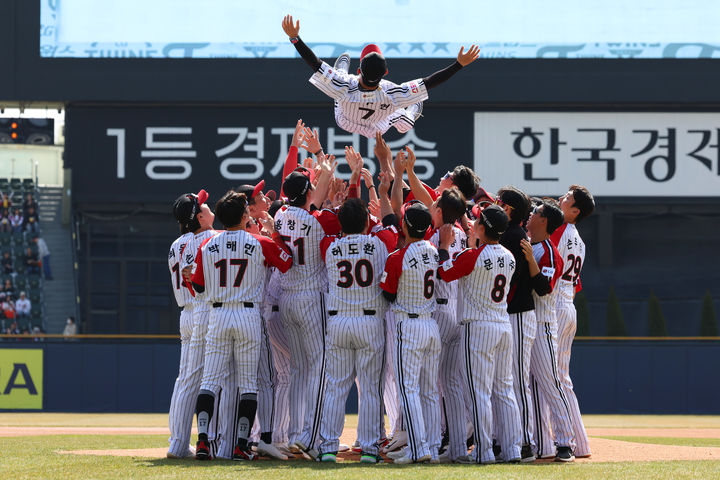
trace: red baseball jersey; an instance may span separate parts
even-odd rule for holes
[[[248,302],[260,303],[263,299],[266,275],[266,269],[271,265],[285,273],[292,265],[292,259],[285,249],[272,239],[259,235],[251,234],[242,230],[223,232],[209,239],[202,245],[196,261],[197,267],[192,279],[193,283],[205,287],[207,301],[227,303]]]
[[[183,307],[193,299],[193,293],[184,280],[182,275],[181,260],[185,247],[189,241],[194,235],[190,232],[182,235],[173,242],[170,248],[168,258],[168,264],[170,273],[173,292],[178,306]]]
[[[551,236],[551,241],[557,248],[563,261],[563,271],[558,281],[559,294],[566,299],[572,300],[576,291],[581,291],[580,277],[580,273],[585,260],[585,245],[574,224],[565,223],[554,232]]]
[[[555,321],[555,306],[557,301],[558,291],[556,287],[556,283],[562,272],[563,262],[559,252],[549,239],[532,245],[534,257],[540,269],[540,273],[546,277],[550,284],[552,291],[546,295],[540,296],[533,290],[533,296],[536,316],[538,322],[551,322]]]
[[[356,234],[344,236],[327,236],[321,241],[320,252],[325,263],[328,276],[328,294],[326,298],[327,309],[363,315],[361,310],[372,309],[380,313],[386,306],[380,286],[380,282],[389,252],[397,243],[398,233],[394,226],[386,228],[377,227],[369,234]]]
[[[412,243],[392,253],[388,258],[381,281],[381,288],[386,291],[397,295],[396,299],[391,308],[396,312],[418,314],[418,315],[431,314],[435,309],[436,305],[435,288],[438,263],[438,251],[429,241],[421,240]]]
[[[509,322],[509,316],[507,312],[507,293],[509,289],[509,283],[515,269],[515,260],[513,254],[500,244],[484,244],[477,248],[464,250],[454,258],[443,262],[438,271],[440,278],[447,281],[459,280],[460,295],[464,303],[460,324],[479,320],[501,322]]]
[[[289,206],[277,212],[275,219],[275,229],[292,252],[293,260],[293,268],[283,276],[281,286],[286,291],[327,291],[327,276],[325,264],[320,254],[319,244],[326,235],[337,235],[340,231],[340,225],[336,212],[329,210],[318,210],[310,212],[298,207]]]

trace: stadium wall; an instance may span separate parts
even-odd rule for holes
[[[623,341],[585,340],[574,343],[571,373],[583,414],[720,414],[720,383],[707,381],[714,376],[714,367],[720,363],[720,341]],[[74,342],[52,343],[3,342],[0,350],[19,349],[43,350],[42,395],[42,411],[51,412],[167,412],[179,361],[179,345],[172,343],[148,343],[148,339],[130,343],[126,340],[121,343],[110,341],[106,343]],[[348,413],[357,413],[357,400],[353,393],[347,404]],[[0,385],[0,407],[4,396],[13,394],[16,389],[7,390],[7,385]],[[13,383],[23,383],[21,375]],[[7,383],[7,374],[0,377]]]

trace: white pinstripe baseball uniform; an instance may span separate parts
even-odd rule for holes
[[[556,307],[556,313],[558,329],[558,370],[566,397],[569,403],[575,436],[576,444],[574,452],[576,457],[587,456],[591,454],[589,442],[569,373],[569,368],[572,344],[577,327],[577,314],[573,301],[576,290],[579,290],[580,279],[579,275],[585,260],[585,245],[575,225],[566,223],[554,232],[551,239],[558,249],[563,260],[564,264],[563,272],[558,281],[558,295]]]
[[[362,90],[359,85],[359,76],[335,69],[323,61],[320,67],[308,80],[321,91],[335,100],[335,116],[337,124],[346,131],[360,134],[368,138],[374,138],[377,131],[384,133],[391,127],[395,127],[402,134],[414,127],[414,116],[404,109],[428,98],[427,90],[422,79],[412,80],[399,85],[386,80],[381,80],[377,89],[368,91]]]
[[[431,316],[436,308],[435,283],[438,264],[437,249],[427,240],[413,242],[388,256],[380,288],[397,296],[391,306],[396,320],[396,374],[405,427],[408,434],[408,444],[412,461],[437,456],[440,443],[440,414],[439,397],[437,389],[439,357],[441,348],[438,324]]]
[[[180,267],[180,260],[186,245],[194,233],[190,232],[184,234],[174,241],[169,250],[168,261],[172,287],[176,302],[181,309],[179,325],[181,348],[179,372],[175,382],[169,410],[170,446],[169,453],[176,456],[183,457],[190,455],[187,441],[184,446],[177,442],[182,436],[181,432],[185,430],[181,421],[181,416],[178,410],[179,395],[182,386],[187,380],[188,373],[187,368],[187,359],[189,343],[192,335],[192,306],[193,292],[185,285]]]
[[[359,412],[357,438],[363,453],[378,455],[378,442],[383,435],[382,386],[385,341],[383,316],[387,306],[380,287],[380,279],[383,273],[389,249],[396,247],[398,237],[397,230],[393,226],[386,228],[375,228],[372,235],[354,234],[338,237],[327,237],[321,242],[320,250],[325,262],[328,275],[327,309],[329,314],[326,341],[326,396],[323,408],[320,433],[322,440],[320,453],[337,452],[345,417],[345,403],[356,374],[359,382]]]
[[[192,333],[188,344],[185,367],[181,366],[181,370],[185,370],[186,374],[183,384],[179,387],[174,405],[175,427],[171,427],[171,432],[177,431],[177,441],[171,443],[170,450],[173,454],[178,448],[182,451],[186,449],[190,441],[193,418],[195,411],[196,401],[202,378],[206,336],[210,306],[207,302],[204,294],[195,293],[189,305],[192,319]],[[179,266],[180,274],[187,267],[194,268],[196,255],[201,243],[217,234],[215,230],[210,229],[190,236],[183,251]],[[217,452],[217,421],[210,425],[208,436],[213,457]],[[218,419],[223,416],[215,413],[213,418]]]
[[[567,446],[573,448],[575,443],[568,402],[562,388],[558,373],[557,356],[557,325],[555,313],[558,291],[556,283],[562,272],[563,262],[558,252],[549,239],[533,244],[533,253],[542,275],[546,277],[552,290],[543,296],[533,291],[537,328],[536,338],[532,349],[530,367],[535,419],[535,443],[539,456],[547,456],[554,451],[552,438],[543,436],[543,428],[547,433],[549,423],[552,418],[552,429],[558,446]],[[550,405],[549,415],[540,411],[542,400],[535,395],[538,391]]]
[[[290,348],[291,377],[289,402],[291,406],[289,433],[291,443],[299,442],[307,448],[315,448],[318,441],[325,382],[325,353],[326,311],[324,294],[327,290],[327,273],[319,249],[320,242],[325,236],[339,233],[340,225],[335,212],[328,210],[317,210],[310,212],[298,207],[289,206],[277,212],[275,219],[275,228],[293,252],[293,268],[283,276],[281,284],[283,291],[279,304],[282,321],[285,328]],[[304,403],[302,410],[294,407]],[[304,418],[300,417],[304,409]]]
[[[441,341],[441,352],[439,368],[440,391],[442,395],[446,426],[449,436],[449,446],[448,457],[452,460],[467,453],[466,441],[467,437],[466,407],[464,399],[464,391],[466,384],[463,380],[463,352],[461,343],[462,329],[458,321],[458,281],[447,282],[438,278],[436,285],[437,308],[433,315],[438,324]],[[448,250],[451,258],[467,247],[467,237],[464,231],[453,225],[454,239]],[[430,242],[437,246],[439,242],[439,234],[437,230],[431,237]]]
[[[507,293],[510,281],[515,268],[515,260],[511,252],[499,244],[484,244],[477,248],[465,250],[454,258],[443,262],[439,270],[440,277],[449,281],[459,279],[459,287],[465,303],[462,317],[465,376],[472,402],[472,413],[474,428],[475,448],[472,458],[478,463],[494,463],[495,459],[492,447],[492,432],[494,411],[498,414],[497,422],[503,425],[499,440],[505,460],[520,460],[521,434],[520,417],[513,386],[512,363],[512,336],[507,309]],[[492,405],[491,396],[496,399],[495,410]]]

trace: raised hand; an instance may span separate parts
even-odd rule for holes
[[[463,67],[475,61],[479,56],[480,47],[476,45],[472,45],[468,51],[464,53],[464,47],[461,47],[460,51],[457,57],[457,60]]]
[[[380,182],[378,186],[378,195],[381,197],[387,197],[389,189],[390,189],[391,177],[387,172],[383,172],[381,171],[378,175]]]
[[[372,175],[368,169],[366,168],[362,168],[361,171],[361,176],[364,182],[367,189],[374,187],[374,183],[373,180]]]
[[[405,169],[409,172],[414,170],[414,166],[416,161],[416,157],[412,149],[408,146],[406,146],[407,158],[405,161]]]
[[[381,132],[377,131],[375,138],[376,142],[374,148],[374,154],[376,158],[380,161],[381,170],[388,169],[390,168],[390,164],[392,160],[392,155],[391,151],[389,147],[383,138]]]
[[[303,135],[305,126],[301,119],[299,119],[296,125],[294,133],[292,139],[291,146],[299,147],[303,139]]]
[[[319,140],[319,136],[317,130],[313,130],[308,127],[303,127],[303,137],[302,139],[303,143],[299,145],[302,148],[313,154],[315,154],[322,150],[322,147]]]
[[[401,179],[405,168],[405,164],[406,156],[405,151],[402,149],[398,151],[395,157],[394,164],[395,175],[397,179]]]
[[[455,237],[455,233],[452,224],[443,224],[439,229],[439,248],[448,250],[447,249],[453,242]]]
[[[352,146],[346,146],[345,149],[346,160],[351,169],[354,175],[356,172],[359,176],[364,164],[361,154],[358,152],[356,152]]]
[[[282,27],[284,31],[290,38],[297,37],[299,34],[299,19],[294,25],[292,15],[286,15],[283,20]]]

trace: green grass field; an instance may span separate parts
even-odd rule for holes
[[[48,479],[63,478],[141,478],[145,479],[190,478],[215,479],[236,478],[301,480],[313,478],[334,479],[427,479],[438,480],[447,478],[530,479],[675,479],[720,478],[720,460],[647,462],[506,465],[481,466],[469,465],[434,465],[396,466],[388,463],[374,466],[363,466],[356,462],[328,465],[302,461],[260,461],[249,463],[225,461],[199,462],[192,460],[62,454],[57,452],[71,450],[167,448],[167,435],[95,435],[57,435],[1,437],[0,470],[3,479],[38,478]],[[0,428],[5,427],[167,427],[167,415],[101,415],[0,413]],[[720,428],[720,417],[640,416],[586,416],[587,428],[678,428]],[[714,447],[720,446],[720,440],[711,438],[642,437],[628,435],[611,438],[632,442]],[[347,426],[356,425],[356,416],[348,416]]]

